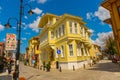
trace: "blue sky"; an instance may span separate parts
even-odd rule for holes
[[[46,13],[50,13],[54,14],[59,15],[59,16],[64,14],[65,13],[77,16],[82,17],[85,22],[86,22],[86,26],[90,28],[93,33],[91,36],[92,39],[94,43],[100,44],[102,43],[101,40],[103,37],[111,33],[112,33],[112,29],[110,25],[107,24],[102,22],[105,19],[109,18],[109,12],[102,7],[100,5],[102,1],[102,0],[67,0],[23,0],[24,5],[27,4],[31,5],[32,8],[35,13],[35,14],[31,16],[27,14],[27,12],[29,9],[29,7],[28,6],[24,6],[24,14],[22,18],[22,27],[21,38],[22,42],[21,47],[21,52],[24,53],[25,51],[25,49],[28,45],[28,40],[32,38],[33,36],[37,36],[40,32],[40,30],[38,27],[38,22],[39,22],[41,17]],[[16,29],[17,24],[15,20],[11,20],[10,22],[12,26],[12,28],[10,29],[6,29],[4,25],[5,24],[7,23],[8,18],[13,17],[19,19],[19,7],[20,3],[19,0],[0,0],[0,42],[5,42],[5,37],[6,33],[13,33],[17,34]]]

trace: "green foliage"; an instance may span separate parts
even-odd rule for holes
[[[111,55],[118,54],[117,46],[115,41],[112,35],[109,35],[105,40],[105,46],[104,51],[109,54]]]
[[[46,65],[46,67],[47,71],[50,71],[51,65],[49,61]]]

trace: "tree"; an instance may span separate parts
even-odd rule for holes
[[[112,35],[108,35],[108,37],[106,37],[105,42],[105,44],[104,51],[111,55],[118,54],[117,46],[113,36]]]

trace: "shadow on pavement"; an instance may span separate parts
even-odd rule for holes
[[[110,62],[100,63],[96,64],[91,68],[87,70],[95,70],[98,71],[96,70],[101,71],[116,72],[120,72],[120,68],[118,64],[113,63],[109,61]]]
[[[33,76],[33,75],[28,78],[26,79],[28,80],[32,78]]]
[[[1,77],[0,75],[0,80],[12,80],[12,76],[10,75],[2,75]]]

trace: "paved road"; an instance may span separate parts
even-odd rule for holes
[[[27,78],[27,80],[120,80],[120,68],[118,64],[111,63],[111,61],[107,60],[103,60],[101,61],[97,64],[93,65],[92,67],[88,67],[85,69],[81,69],[73,71],[71,70],[72,71],[68,70],[65,70],[61,72],[60,72],[57,70],[53,70],[49,72],[44,71],[32,68],[33,67],[24,66],[21,62],[20,67],[20,76],[23,76]],[[0,77],[1,79],[1,75]]]

